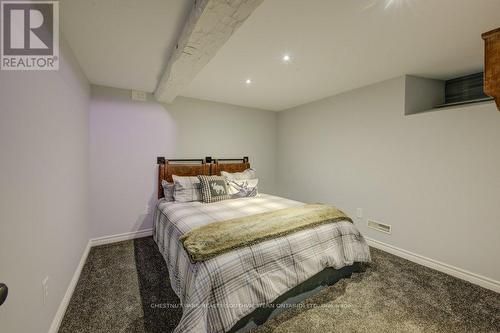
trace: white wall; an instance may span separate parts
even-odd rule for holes
[[[206,156],[217,158],[232,158],[249,156],[251,164],[257,171],[261,180],[261,191],[269,193],[276,192],[275,175],[276,139],[277,113],[224,104],[179,97],[170,105],[158,104],[149,95],[149,102],[135,102],[130,99],[130,91],[93,86],[90,113],[90,156],[91,182],[90,187],[91,237],[105,236],[151,228],[152,224],[151,214],[146,213],[148,204],[153,210],[157,196],[157,173],[156,156],[163,156],[170,158],[202,158]]]
[[[0,71],[0,154],[1,158],[0,189],[0,280],[9,286],[9,296],[6,302],[0,309],[0,331],[18,333],[47,332],[89,239],[88,220],[89,147],[88,142],[88,107],[90,95],[89,86],[72,53],[61,38],[61,62],[59,71]],[[49,275],[49,297],[44,307],[41,280]]]
[[[278,164],[279,188],[282,195],[309,202],[323,201],[335,204],[353,216],[357,207],[364,208],[365,219],[356,222],[363,235],[416,253],[500,281],[500,267],[497,263],[500,252],[500,114],[493,104],[469,106],[461,108],[404,116],[404,78],[397,78],[281,112],[278,117]],[[382,234],[366,227],[366,217],[393,225],[393,235]]]

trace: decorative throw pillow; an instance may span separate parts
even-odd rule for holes
[[[258,181],[256,173],[254,169],[249,168],[242,172],[231,173],[223,171],[221,171],[221,175],[225,178],[228,184],[229,192],[234,198],[248,196],[255,196],[258,194],[257,185]],[[242,182],[252,180],[252,182]]]
[[[200,179],[201,187],[201,193],[203,202],[209,203],[229,199],[230,197],[224,177],[220,176],[205,176],[201,175],[197,177]]]
[[[174,188],[173,197],[176,202],[184,202],[201,201],[201,185],[198,177],[192,176],[194,177],[186,177],[173,175],[174,184]]]
[[[258,178],[253,179],[243,180],[227,180],[229,193],[231,194],[231,198],[253,197],[258,194]]]
[[[162,184],[164,194],[164,198],[167,202],[171,202],[174,201],[174,183],[168,182],[166,180],[162,180],[161,184]]]
[[[254,169],[250,168],[242,172],[231,173],[223,171],[221,171],[221,176],[222,176],[228,180],[244,180],[253,179],[257,178],[256,172]]]

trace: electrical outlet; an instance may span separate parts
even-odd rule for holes
[[[359,218],[363,218],[363,209],[361,208],[357,208],[356,211],[356,217]]]
[[[143,91],[132,90],[131,92],[131,96],[132,100],[145,102],[146,100],[147,102],[147,93]]]
[[[45,305],[47,303],[49,294],[49,276],[47,276],[42,280],[42,284],[43,300],[43,304]]]
[[[144,206],[142,214],[144,215],[148,215],[152,214],[153,210],[153,208],[150,204]]]

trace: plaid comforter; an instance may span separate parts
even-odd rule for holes
[[[356,262],[370,262],[369,248],[364,239],[352,223],[345,221],[323,225],[232,251],[203,262],[191,263],[187,254],[179,240],[180,236],[192,229],[214,222],[300,205],[303,203],[261,193],[258,197],[236,199],[207,204],[199,202],[177,203],[160,200],[155,213],[153,237],[167,264],[171,285],[183,305],[183,316],[175,332],[204,332],[213,333],[226,332],[239,320],[260,306],[271,302],[282,294],[326,268],[331,267],[338,269]]]

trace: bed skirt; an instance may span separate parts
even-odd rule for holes
[[[231,329],[228,333],[245,333],[287,310],[288,306],[296,304],[306,299],[310,298],[329,286],[334,284],[344,278],[348,278],[354,273],[362,272],[362,263],[354,263],[353,265],[344,267],[340,269],[336,269],[329,267],[320,272],[293,288],[276,299],[272,303],[265,307],[260,307],[238,321]]]

